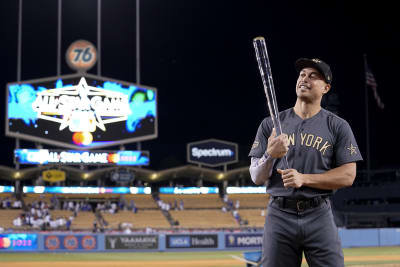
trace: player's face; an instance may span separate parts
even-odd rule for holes
[[[321,101],[323,95],[329,91],[330,85],[326,83],[321,73],[317,70],[313,68],[305,68],[300,71],[296,86],[296,91],[297,97],[304,101],[309,102]]]

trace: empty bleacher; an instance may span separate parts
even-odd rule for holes
[[[157,204],[154,200],[151,195],[136,195],[133,194],[129,195],[125,195],[124,198],[126,202],[126,205],[130,205],[131,200],[133,200],[136,207],[140,209],[156,209],[158,208]]]
[[[218,209],[203,209],[199,210],[170,211],[173,218],[179,221],[179,228],[195,228],[199,229],[216,228],[233,228],[238,227],[238,224],[233,217],[231,213],[227,212],[225,213]]]
[[[176,195],[164,194],[160,194],[160,199],[165,202],[171,204],[171,207],[173,207],[174,200],[177,200],[179,206],[179,201],[182,200],[184,204],[184,208],[187,209],[221,209],[224,204],[218,194],[213,194],[185,195]]]
[[[22,212],[21,209],[7,209],[3,210],[0,210],[0,227],[5,228],[3,229],[13,228],[13,220],[19,216]]]
[[[13,193],[0,193],[0,200],[1,200],[7,197],[13,197]]]
[[[72,222],[71,227],[72,230],[77,230],[92,229],[93,227],[93,223],[95,220],[95,214],[92,212],[85,211],[81,211],[77,213],[77,215]]]
[[[109,229],[118,229],[120,223],[131,223],[134,229],[143,229],[148,227],[153,228],[170,228],[170,225],[160,210],[140,210],[137,214],[130,211],[119,211],[118,213],[112,214],[105,212],[102,213],[103,218],[105,219],[108,224],[106,228]]]
[[[263,209],[241,209],[239,212],[241,217],[245,220],[249,221],[248,222],[247,226],[250,227],[263,227],[265,222],[265,218],[266,210],[264,210],[264,216],[262,216],[262,213]]]
[[[266,209],[269,199],[269,195],[263,194],[229,194],[228,197],[233,203],[234,208],[236,206],[236,202],[239,201],[239,207],[238,211],[242,219],[243,220],[247,221],[247,227],[263,227],[265,223],[265,219]],[[264,213],[264,216],[261,214]]]
[[[23,196],[23,199],[26,206],[33,203],[34,202],[41,201],[46,202],[49,206],[51,202],[51,200],[52,194],[40,194],[28,193]]]
[[[233,201],[234,205],[238,199],[240,203],[240,209],[247,208],[266,208],[267,204],[269,200],[269,195],[265,194],[229,194],[229,199]]]

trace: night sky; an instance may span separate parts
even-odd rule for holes
[[[389,3],[367,1],[358,5],[345,1],[232,1],[182,0],[141,0],[141,84],[156,87],[158,91],[159,138],[142,142],[142,149],[151,151],[151,169],[161,169],[186,163],[186,143],[211,138],[215,138],[239,143],[241,165],[249,164],[247,153],[254,139],[259,124],[268,113],[264,93],[252,43],[253,37],[262,36],[266,38],[279,107],[282,110],[292,107],[296,101],[295,88],[297,74],[294,69],[294,61],[299,57],[319,58],[330,64],[333,74],[332,90],[329,96],[328,107],[332,108],[335,97],[339,99],[339,104],[335,106],[339,115],[350,123],[362,154],[366,158],[365,89],[363,53],[367,55],[369,65],[377,81],[379,94],[385,105],[385,110],[379,109],[370,90],[369,109],[371,162],[372,168],[392,168],[400,164],[396,151],[400,151],[397,126],[399,122],[398,101],[399,92],[398,69],[400,47],[397,9]],[[132,0],[102,0],[102,31],[101,56],[102,76],[136,83],[136,2]],[[57,64],[57,0],[23,0],[22,80],[55,76]],[[79,39],[85,39],[97,45],[97,0],[64,0],[62,26],[62,75],[74,73],[65,62],[65,51],[72,42]],[[17,42],[18,0],[1,0],[0,4],[1,16],[1,43],[2,59],[0,80],[1,88],[6,91],[6,83],[17,81]],[[13,166],[13,152],[15,140],[4,135],[5,104],[0,113],[1,159],[0,165]],[[29,142],[21,142],[21,147],[26,148],[35,146]],[[136,149],[135,144],[128,144],[126,149]],[[366,167],[365,162],[358,165],[361,170]],[[96,74],[96,65],[89,73]],[[7,102],[3,92],[2,103]]]

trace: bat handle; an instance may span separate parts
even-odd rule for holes
[[[289,169],[289,166],[286,154],[283,158],[283,161],[284,169]]]
[[[273,117],[273,124],[276,131],[276,135],[278,136],[282,134],[284,134],[283,133],[280,121],[278,115],[277,117]],[[283,161],[283,169],[289,169],[289,166],[286,154],[282,159]]]

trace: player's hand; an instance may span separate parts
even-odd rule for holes
[[[288,137],[286,134],[282,134],[278,136],[276,136],[276,132],[274,127],[271,135],[268,139],[267,153],[273,158],[281,158],[286,155],[287,151],[288,153],[288,148],[289,144]]]
[[[277,169],[278,173],[280,173],[282,177],[283,183],[285,188],[291,187],[294,188],[299,188],[304,184],[305,180],[305,175],[298,172],[297,170],[293,169],[287,169],[285,170]]]

